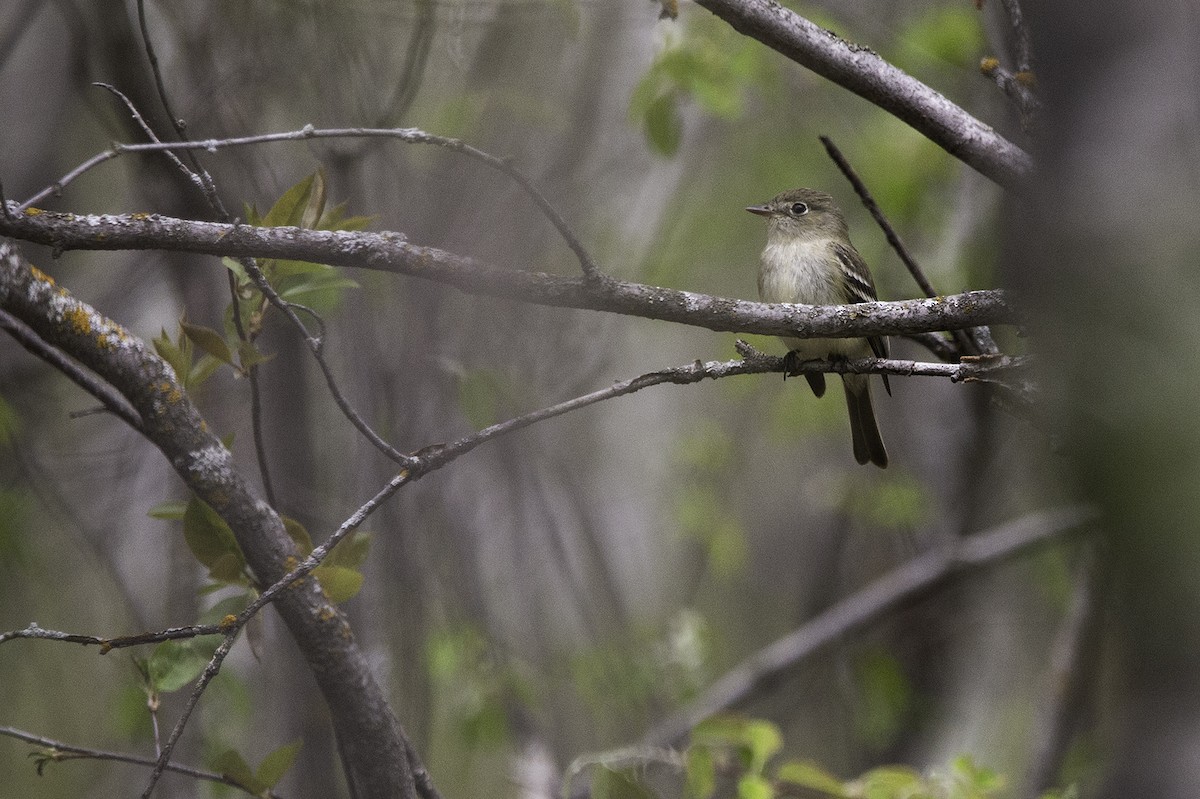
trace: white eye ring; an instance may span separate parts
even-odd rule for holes
[[[807,204],[802,202],[794,202],[789,208],[790,213],[795,216],[801,216],[806,214],[809,212],[809,208]]]

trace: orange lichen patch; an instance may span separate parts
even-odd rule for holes
[[[78,305],[73,305],[65,310],[63,316],[64,320],[70,327],[73,332],[82,335],[89,335],[92,331],[92,322],[91,315],[82,307]]]
[[[1035,88],[1037,82],[1034,73],[1030,71],[1020,71],[1015,74],[1016,81],[1029,88]]]
[[[331,605],[324,605],[318,615],[318,617],[321,621],[326,622],[331,620],[337,617],[336,609]]]
[[[237,616],[230,614],[226,614],[221,620],[218,625],[222,631],[227,632],[235,626],[237,622]]]
[[[30,271],[34,278],[42,282],[44,282],[50,285],[55,285],[55,282],[53,278],[32,265],[29,267]]]
[[[141,221],[148,219],[152,215],[146,212],[137,212],[130,214],[130,218],[134,220]]]
[[[994,57],[986,57],[980,60],[980,69],[983,74],[989,75],[997,69],[1001,65],[998,59]]]
[[[43,210],[38,208],[31,207],[25,209],[24,212],[26,216],[38,216],[47,213]]]

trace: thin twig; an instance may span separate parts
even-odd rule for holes
[[[119,99],[126,107],[135,123],[141,128],[151,142],[161,143],[161,140],[131,100],[122,92],[112,85],[102,82],[93,82],[92,85],[106,90]],[[185,165],[175,152],[171,150],[164,151],[168,158],[186,178],[203,191],[205,187],[203,181],[197,172]]]
[[[44,752],[30,754],[37,760],[37,767],[40,773],[46,762],[59,762],[78,759],[83,760],[87,759],[111,761],[150,767],[155,765],[154,759],[117,752],[73,745],[54,739],[34,734],[12,727],[0,726],[0,735],[16,739],[45,748]],[[176,764],[167,764],[166,770],[197,779],[224,784],[250,793],[247,788],[228,776],[214,772],[202,770]],[[271,791],[267,794],[274,799],[282,799],[277,793]]]
[[[1041,104],[1033,89],[1033,72],[1011,72],[1003,67],[997,58],[985,57],[980,61],[980,71],[993,80],[1005,95],[1017,105],[1023,131],[1028,134],[1035,134],[1038,115],[1041,110]]]
[[[152,644],[170,640],[192,639],[199,636],[225,634],[226,628],[217,624],[191,625],[144,633],[108,638],[70,633],[42,628],[33,622],[24,629],[0,633],[0,644],[16,639],[38,639],[99,646],[101,655],[112,650]]]
[[[584,275],[593,279],[601,275],[593,259],[565,221],[532,182],[506,159],[494,156],[457,139],[434,135],[416,128],[353,128],[317,129],[310,125],[299,130],[270,134],[179,142],[156,142],[137,144],[114,143],[110,149],[94,156],[73,169],[57,181],[23,202],[17,210],[23,210],[62,190],[65,186],[99,164],[126,153],[172,150],[202,150],[213,152],[223,148],[327,138],[393,138],[407,143],[426,144],[442,147],[475,159],[509,176],[521,186],[560,234],[579,260]]]
[[[138,432],[145,432],[142,418],[119,392],[58,349],[50,345],[19,319],[0,309],[0,329],[4,329],[28,351],[47,362],[101,402],[105,408]]]
[[[1036,721],[1031,736],[1033,747],[1023,793],[1017,795],[1035,799],[1052,786],[1070,746],[1073,728],[1088,682],[1095,675],[1097,660],[1095,656],[1096,632],[1100,624],[1097,597],[1102,595],[1106,571],[1096,552],[1089,549],[1084,551],[1075,575],[1075,584],[1070,603],[1048,657],[1044,700],[1039,703]]]
[[[883,231],[887,241],[903,262],[915,281],[926,297],[933,298],[939,295],[920,266],[912,256],[896,231],[873,198],[869,190],[830,137],[821,134],[819,138],[831,158],[850,183],[869,212]],[[958,344],[961,354],[980,354],[970,336],[965,331],[953,331],[952,335]]]
[[[1019,0],[1000,0],[1008,15],[1013,34],[1014,59],[1018,73],[1032,73],[1034,66],[1034,60],[1031,34],[1021,9]]]

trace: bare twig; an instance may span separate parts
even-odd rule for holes
[[[61,762],[69,760],[104,760],[150,767],[155,765],[154,759],[129,754],[73,745],[62,741],[34,734],[8,726],[0,726],[0,735],[12,738],[43,747],[43,751],[30,754],[35,760],[39,775],[47,762]],[[219,783],[245,791],[250,792],[247,788],[228,776],[217,773],[174,764],[167,764],[166,770],[197,779]],[[274,799],[282,799],[277,793],[271,791],[267,794]]]
[[[911,255],[893,226],[880,209],[865,184],[830,137],[822,134],[819,138],[828,154],[851,185],[865,206],[884,233],[887,241],[903,262],[913,278],[926,297],[934,297],[939,295],[925,274],[923,270]]]
[[[1022,128],[1027,133],[1034,133],[1038,114],[1042,105],[1032,90],[1034,78],[1032,72],[1020,72],[1014,73],[1004,68],[996,58],[983,58],[980,63],[980,71],[993,80],[1005,95],[1017,105]]]
[[[1049,655],[1045,698],[1039,705],[1037,720],[1031,735],[1034,746],[1023,793],[1018,795],[1035,799],[1052,786],[1071,742],[1072,722],[1076,717],[1090,676],[1095,673],[1095,633],[1099,626],[1097,596],[1102,594],[1102,584],[1106,570],[1093,551],[1085,550],[1075,576],[1075,584],[1070,603]]]
[[[357,128],[317,129],[310,125],[296,131],[185,142],[155,142],[136,144],[114,143],[110,149],[95,155],[71,170],[57,181],[20,204],[18,210],[28,209],[51,195],[58,195],[65,186],[100,164],[126,153],[184,150],[200,150],[215,152],[220,149],[277,142],[307,141],[313,139],[370,138],[392,138],[408,143],[435,145],[471,157],[508,176],[520,185],[560,234],[579,260],[586,277],[597,278],[601,275],[594,261],[562,217],[545,197],[522,172],[513,167],[508,159],[496,157],[457,139],[434,135],[416,128]]]
[[[1031,74],[1034,68],[1034,60],[1031,34],[1022,12],[1019,0],[1001,0],[1009,19],[1013,34],[1014,59],[1018,73]]]
[[[925,296],[931,298],[939,295],[896,231],[875,201],[869,190],[830,137],[822,135],[819,138],[829,155],[852,186],[869,212],[883,231],[889,244],[898,255]],[[972,338],[967,332],[959,330],[951,332],[958,345],[960,354],[980,354]]]
[[[750,656],[724,675],[685,708],[650,730],[641,741],[648,745],[669,745],[681,741],[694,726],[715,713],[726,711],[749,698],[761,687],[834,641],[878,619],[884,614],[959,572],[991,564],[1016,554],[1032,546],[1053,540],[1094,520],[1098,514],[1090,508],[1077,506],[1033,513],[990,531],[954,540],[950,544],[933,549],[884,575],[862,589],[840,601],[796,630]]]
[[[143,422],[140,416],[122,395],[105,382],[70,358],[60,350],[50,345],[19,319],[0,308],[0,326],[30,352],[49,363],[86,391],[99,400],[105,408],[138,432],[144,432]]]
[[[135,123],[140,127],[150,141],[156,143],[161,143],[161,140],[139,111],[134,103],[122,92],[112,85],[102,82],[93,82],[91,85],[104,89],[112,94],[125,105]],[[197,172],[183,163],[173,150],[163,151],[168,158],[187,179],[207,194],[207,189],[203,180]]]
[[[224,634],[226,628],[218,624],[204,625],[193,625],[171,628],[159,631],[107,638],[43,629],[34,622],[23,629],[0,633],[0,645],[10,640],[25,639],[48,640],[99,646],[101,654],[106,654],[111,650],[151,644],[171,640],[189,639],[206,635]]]

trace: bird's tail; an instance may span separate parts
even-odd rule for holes
[[[886,468],[888,464],[888,455],[880,434],[873,410],[869,376],[864,374],[844,374],[843,381],[850,420],[854,457],[859,464],[873,463],[881,468]]]

